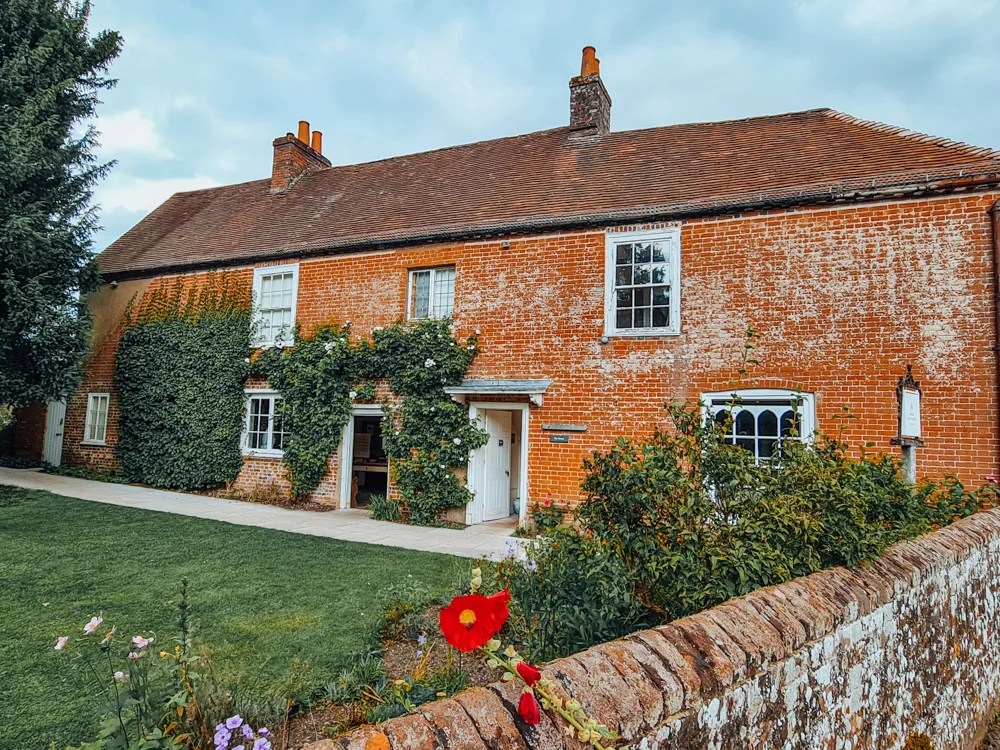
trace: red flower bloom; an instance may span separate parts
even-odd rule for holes
[[[534,686],[537,681],[541,678],[540,670],[536,667],[525,662],[518,662],[516,665],[516,669],[518,673],[528,686]]]
[[[530,725],[537,725],[540,721],[540,713],[538,704],[533,692],[526,688],[522,694],[518,709],[518,713],[525,722]]]
[[[441,630],[449,644],[461,651],[466,652],[474,651],[484,645],[498,633],[509,616],[507,604],[510,598],[508,591],[504,590],[490,597],[474,594],[455,597],[449,605],[440,612],[439,620]]]

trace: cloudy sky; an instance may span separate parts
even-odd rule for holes
[[[827,106],[859,116],[1000,150],[1000,46],[996,42],[1000,0],[733,0],[673,2],[504,0],[493,2],[266,0],[95,0],[91,31],[110,27],[124,35],[124,52],[112,69],[119,86],[104,95],[97,122],[104,157],[119,162],[96,196],[105,229],[95,240],[100,251],[174,192],[270,176],[271,141],[305,119],[324,132],[324,153],[336,164],[347,164],[564,125],[568,120],[568,79],[579,72],[581,47],[596,45],[603,79],[613,99],[612,128],[622,130],[684,122],[729,119]]]

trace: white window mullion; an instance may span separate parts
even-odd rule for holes
[[[253,291],[256,308],[255,317],[256,331],[255,342],[256,346],[287,346],[292,344],[292,329],[295,323],[299,265],[295,264],[278,266],[263,267],[254,269]]]

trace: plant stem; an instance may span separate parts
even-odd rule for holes
[[[120,695],[118,690],[117,681],[114,677],[114,671],[110,648],[110,646],[107,651],[108,662],[114,688],[116,701],[115,700],[116,711],[126,744],[129,742],[127,732],[121,713]]]

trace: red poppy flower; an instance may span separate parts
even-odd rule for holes
[[[541,677],[540,669],[523,661],[516,664],[516,670],[520,676],[528,686],[534,686]]]
[[[455,597],[449,605],[440,612],[439,620],[441,629],[448,643],[460,651],[467,652],[473,651],[484,645],[498,633],[509,616],[507,604],[510,598],[509,593],[505,590],[489,597],[473,594]]]
[[[525,722],[530,725],[537,725],[540,721],[540,713],[538,703],[533,693],[529,689],[525,689],[521,697],[518,709],[518,713]]]

